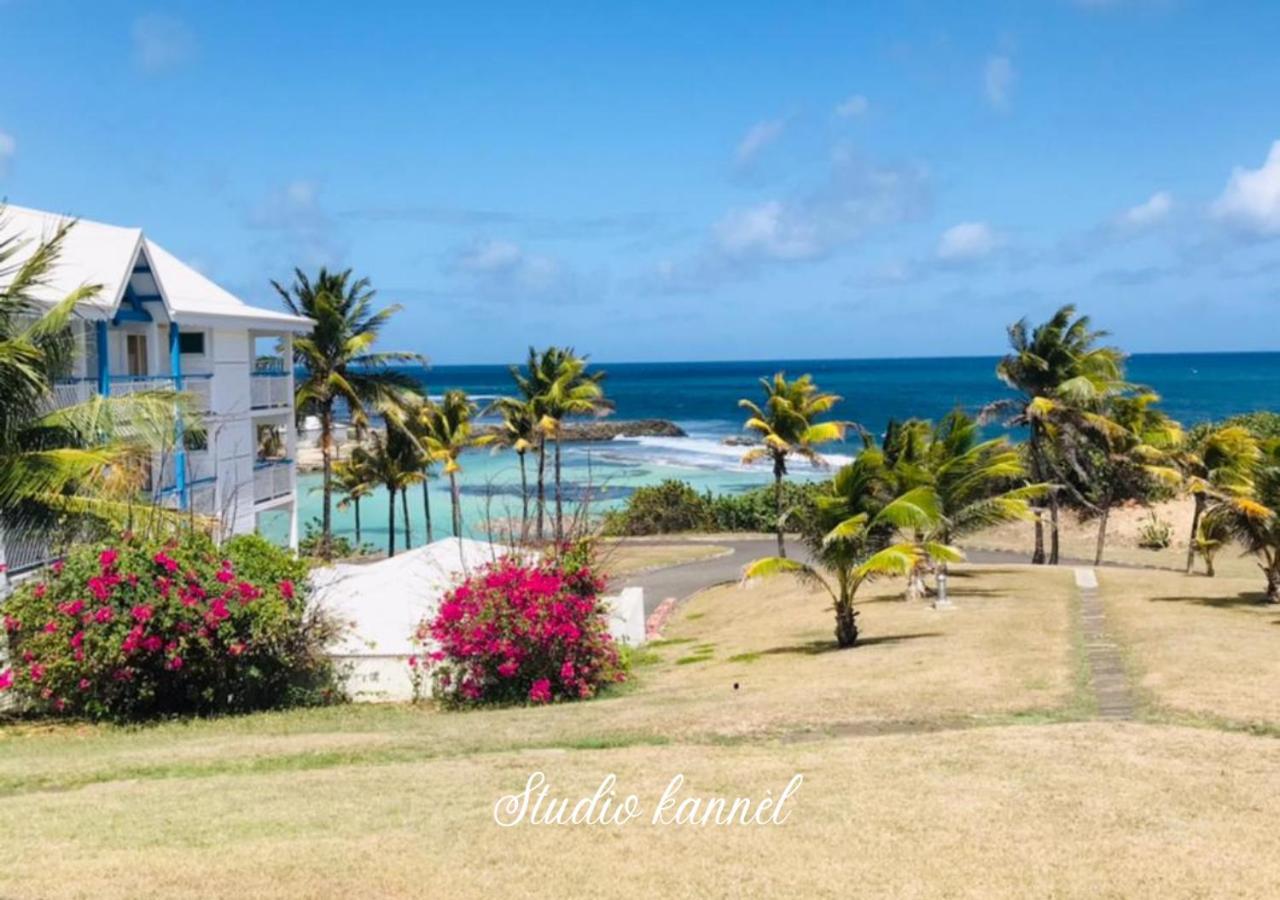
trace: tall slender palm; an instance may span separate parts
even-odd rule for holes
[[[856,593],[863,584],[880,576],[909,574],[925,559],[953,561],[963,558],[959,550],[939,542],[918,539],[910,535],[938,531],[942,521],[939,497],[932,487],[922,485],[903,491],[880,449],[869,445],[853,462],[841,468],[815,503],[816,513],[802,535],[815,561],[814,566],[779,556],[754,561],[745,568],[743,580],[789,572],[824,588],[832,598],[836,620],[835,637],[840,648],[854,646],[859,635],[855,605]]]
[[[564,421],[571,416],[606,415],[613,410],[613,403],[606,399],[601,384],[605,377],[604,371],[588,372],[588,358],[576,356],[572,348],[549,348],[544,354],[543,371],[550,377],[543,394],[543,416],[538,426],[552,438],[554,444],[555,534],[558,543],[565,540],[561,456],[561,444]]]
[[[793,455],[801,457],[817,467],[826,464],[815,448],[821,444],[843,440],[847,423],[831,421],[817,422],[814,418],[829,411],[842,399],[838,395],[821,392],[809,374],[789,382],[781,371],[771,378],[761,378],[766,397],[763,407],[748,399],[739,400],[739,406],[751,414],[743,427],[757,433],[762,445],[751,449],[742,458],[743,463],[749,464],[767,458],[772,462],[775,485],[775,520],[778,555],[785,559],[783,495],[782,482],[787,472],[787,458]]]
[[[359,455],[346,460],[335,463],[333,470],[334,480],[340,496],[337,505],[339,509],[354,508],[355,539],[357,549],[362,543],[361,500],[371,495],[377,483]]]
[[[1009,426],[1029,428],[1028,450],[1032,481],[1065,483],[1064,468],[1072,465],[1057,452],[1071,449],[1059,439],[1075,413],[1100,404],[1105,398],[1125,389],[1123,355],[1117,348],[1099,344],[1107,332],[1092,330],[1088,316],[1076,316],[1075,306],[1065,304],[1046,322],[1032,328],[1025,318],[1007,328],[1011,351],[996,366],[997,377],[1018,394],[1017,398],[997,401],[987,406],[982,417],[1003,416]],[[1047,495],[1052,524],[1049,563],[1058,562],[1058,526],[1059,497],[1056,489]],[[1032,563],[1045,563],[1043,522],[1038,516],[1035,521],[1035,548]]]
[[[521,540],[527,540],[529,524],[529,496],[526,461],[527,454],[536,449],[538,438],[538,417],[533,403],[522,398],[502,397],[493,402],[485,413],[497,413],[502,419],[497,441],[501,445],[513,449],[517,455],[520,469],[522,510],[521,521]]]
[[[1224,533],[1240,541],[1247,552],[1257,556],[1267,582],[1265,599],[1271,603],[1280,603],[1280,439],[1268,439],[1261,443],[1259,456],[1252,470],[1253,495],[1233,494],[1215,500],[1205,513],[1205,531]]]
[[[1187,551],[1186,573],[1190,574],[1194,567],[1194,559],[1198,549],[1215,551],[1221,544],[1221,528],[1202,534],[1202,518],[1211,498],[1218,499],[1234,496],[1246,496],[1253,491],[1252,471],[1260,456],[1258,441],[1246,427],[1236,425],[1223,427],[1204,426],[1193,429],[1177,456],[1178,463],[1183,472],[1185,489],[1192,495],[1194,506]],[[1208,574],[1213,574],[1212,554],[1203,552]]]
[[[430,408],[424,433],[426,450],[434,461],[443,464],[443,471],[449,478],[451,495],[453,532],[458,538],[462,536],[461,496],[458,476],[462,470],[459,460],[462,453],[469,448],[486,446],[495,440],[495,434],[477,435],[472,421],[477,407],[463,390],[446,390],[440,403]]]
[[[71,219],[37,242],[4,232],[4,210],[0,205],[0,399],[0,522],[11,539],[43,540],[61,521],[87,518],[122,523],[133,514],[132,489],[124,500],[112,489],[132,484],[132,476],[154,455],[173,451],[179,421],[186,433],[198,433],[202,426],[181,395],[163,391],[139,393],[117,398],[96,396],[85,402],[58,407],[54,391],[56,380],[70,373],[76,350],[74,331],[76,305],[99,294],[100,285],[86,285],[50,304],[41,295],[59,260],[65,238],[75,224]],[[157,521],[168,518],[157,509]]]
[[[404,391],[418,391],[419,385],[410,375],[390,367],[397,363],[424,363],[421,354],[397,351],[374,351],[374,346],[391,317],[401,309],[398,304],[374,310],[375,293],[367,278],[353,278],[351,270],[333,272],[321,267],[314,280],[296,268],[294,282],[287,288],[275,281],[271,282],[290,312],[316,321],[311,334],[294,339],[294,364],[304,370],[296,385],[296,408],[299,418],[314,413],[320,420],[323,492],[321,556],[329,556],[332,537],[332,487],[333,437],[335,413],[339,403],[344,404],[358,429],[369,426],[369,409],[398,401]]]

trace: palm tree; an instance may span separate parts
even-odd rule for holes
[[[467,448],[486,446],[492,443],[496,436],[491,434],[481,435],[474,434],[473,418],[477,408],[464,391],[455,389],[445,392],[439,405],[432,405],[427,414],[424,445],[427,452],[435,462],[443,463],[445,474],[449,476],[451,494],[453,531],[455,536],[462,537],[461,497],[458,476],[462,469],[458,459]]]
[[[957,549],[938,542],[906,538],[907,534],[934,533],[943,522],[939,498],[932,486],[918,486],[902,492],[881,450],[869,445],[853,462],[840,469],[816,502],[816,516],[802,535],[815,560],[814,566],[780,556],[753,561],[744,571],[744,580],[788,572],[825,589],[832,599],[836,618],[835,635],[839,648],[854,646],[859,635],[855,597],[862,584],[881,576],[910,574],[922,560],[956,561],[964,558]]]
[[[373,351],[373,347],[390,318],[402,308],[396,304],[374,312],[373,303],[376,294],[367,278],[353,279],[351,269],[335,273],[321,267],[314,280],[296,268],[294,283],[287,288],[273,280],[272,284],[291,313],[315,320],[311,334],[293,339],[294,363],[305,372],[296,383],[296,407],[299,418],[313,413],[319,417],[322,462],[323,496],[321,556],[329,557],[332,537],[332,478],[334,417],[338,403],[344,403],[358,428],[368,427],[368,409],[398,402],[404,391],[418,392],[418,382],[407,374],[389,367],[394,363],[425,363],[420,353]]]
[[[362,544],[362,529],[360,505],[361,500],[371,495],[377,483],[359,455],[336,463],[333,469],[335,483],[340,492],[340,498],[337,505],[339,509],[345,509],[349,506],[354,508],[355,530],[355,541],[358,549]]]
[[[533,402],[513,397],[501,397],[494,401],[487,410],[485,414],[496,413],[501,416],[502,424],[498,433],[497,442],[514,450],[519,460],[522,508],[521,529],[521,541],[527,540],[529,520],[529,498],[526,463],[526,454],[536,449],[538,437],[538,417]]]
[[[996,366],[996,375],[1020,396],[987,405],[982,417],[1004,416],[1007,425],[1029,429],[1028,452],[1032,480],[1038,483],[1053,481],[1061,486],[1067,482],[1063,467],[1073,467],[1072,448],[1063,440],[1065,428],[1069,428],[1078,413],[1125,389],[1122,353],[1114,347],[1098,345],[1107,332],[1091,330],[1088,316],[1076,316],[1075,306],[1064,305],[1047,321],[1032,329],[1025,318],[1007,328],[1011,351]],[[1050,565],[1058,562],[1058,526],[1059,499],[1057,490],[1048,493],[1051,522]],[[1032,563],[1045,563],[1043,523],[1038,516],[1035,522],[1035,548]]]
[[[1155,406],[1160,397],[1150,391],[1131,396],[1115,396],[1106,401],[1106,414],[1087,415],[1084,420],[1094,439],[1093,451],[1085,456],[1085,465],[1088,472],[1088,491],[1099,518],[1094,565],[1100,565],[1103,560],[1109,514],[1114,504],[1123,499],[1146,496],[1152,481],[1176,486],[1182,483],[1181,473],[1174,465],[1174,454],[1183,441],[1182,428]]]
[[[58,262],[65,238],[76,223],[69,219],[35,245],[14,235],[0,235],[0,401],[0,520],[9,539],[43,541],[59,523],[98,519],[120,525],[132,515],[137,475],[153,455],[172,451],[179,429],[195,436],[203,427],[182,395],[167,391],[141,392],[118,398],[96,396],[85,402],[58,407],[54,392],[55,382],[70,373],[76,345],[72,327],[78,304],[99,294],[100,285],[85,285],[50,305],[37,298]],[[156,521],[170,518],[157,508]]]
[[[748,399],[741,399],[738,405],[751,413],[744,427],[759,434],[762,445],[749,450],[741,459],[745,465],[767,458],[772,461],[775,489],[776,534],[779,557],[785,558],[782,480],[787,473],[787,458],[794,454],[818,467],[826,463],[814,448],[820,444],[843,440],[847,423],[831,421],[815,422],[815,417],[829,411],[842,399],[838,395],[821,393],[809,374],[803,375],[793,381],[787,381],[784,372],[777,372],[772,379],[761,378],[766,397],[763,408]]]
[[[927,485],[937,494],[940,517],[935,533],[916,535],[919,540],[932,539],[947,545],[962,535],[1006,522],[1031,518],[1030,500],[1046,495],[1049,485],[1026,483],[1027,471],[1023,455],[1004,437],[982,441],[980,423],[958,408],[935,424],[919,420],[888,424],[883,450],[900,492]],[[919,568],[913,573],[907,594],[923,592],[923,574]]]
[[[396,445],[396,430],[390,426],[386,432],[371,431],[366,442],[352,450],[351,462],[365,472],[371,483],[380,484],[388,493],[388,532],[387,555],[392,558],[395,554],[396,538],[396,496],[403,489],[414,472],[404,469],[404,454]]]
[[[1220,528],[1205,530],[1201,528],[1203,514],[1211,498],[1222,498],[1234,495],[1247,495],[1253,490],[1252,471],[1260,456],[1258,441],[1248,429],[1239,425],[1220,427],[1202,426],[1192,430],[1177,456],[1177,461],[1183,473],[1185,489],[1193,496],[1194,508],[1188,545],[1186,572],[1191,575],[1197,550],[1204,557],[1208,574],[1213,575],[1213,555],[1221,545],[1223,534]]]
[[[1253,496],[1235,494],[1216,499],[1205,513],[1205,531],[1224,533],[1242,542],[1247,552],[1256,555],[1267,580],[1266,601],[1280,604],[1280,439],[1270,439],[1262,443],[1258,459],[1253,468],[1252,479],[1254,486]]]

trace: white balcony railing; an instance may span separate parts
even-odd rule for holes
[[[133,376],[129,375],[113,375],[109,377],[109,396],[122,397],[146,391],[171,390],[175,389],[175,378],[166,375]],[[97,378],[78,378],[59,381],[54,386],[53,405],[60,408],[84,402],[98,392]],[[183,377],[183,390],[192,396],[197,411],[205,412],[211,408],[211,375],[192,375]]]
[[[251,388],[251,408],[255,410],[280,408],[290,406],[289,380],[286,372],[254,372],[250,378]]]
[[[216,468],[212,453],[208,450],[188,450],[185,454],[186,483],[190,485],[214,480],[216,476]],[[176,454],[169,453],[165,456],[157,471],[156,481],[164,491],[175,487],[176,483],[175,473],[177,461]]]
[[[289,495],[293,489],[293,461],[289,459],[261,461],[256,463],[254,469],[254,502],[258,504]]]

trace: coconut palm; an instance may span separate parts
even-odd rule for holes
[[[1103,560],[1109,515],[1114,505],[1123,499],[1146,497],[1153,482],[1176,487],[1182,483],[1182,474],[1175,464],[1177,451],[1184,439],[1180,425],[1157,408],[1158,395],[1149,391],[1130,396],[1116,396],[1107,400],[1105,414],[1087,415],[1084,420],[1093,439],[1093,449],[1084,457],[1088,478],[1087,493],[1098,516],[1095,565],[1100,565]]]
[[[1064,305],[1046,322],[1032,328],[1025,318],[1007,328],[1011,351],[996,366],[996,375],[1019,396],[998,401],[985,408],[982,418],[1003,417],[1007,426],[1028,428],[1028,451],[1031,479],[1037,483],[1054,482],[1061,486],[1067,482],[1066,471],[1075,467],[1075,448],[1069,439],[1080,412],[1094,409],[1107,398],[1126,389],[1122,353],[1116,348],[1099,344],[1107,332],[1092,330],[1088,316],[1076,316],[1075,306]],[[1051,520],[1050,565],[1058,562],[1058,528],[1059,496],[1056,490],[1047,494]],[[1045,563],[1043,523],[1038,516],[1035,521],[1035,548],[1032,563]]]
[[[3,233],[4,214],[0,206],[0,398],[0,520],[9,539],[43,541],[59,523],[97,519],[119,524],[133,516],[133,503],[152,456],[173,451],[179,430],[194,436],[203,428],[183,396],[168,391],[140,392],[124,397],[94,397],[86,402],[58,407],[54,393],[55,381],[70,374],[76,346],[73,330],[77,305],[98,295],[100,285],[85,285],[49,305],[39,296],[58,263],[65,237],[76,224],[69,220],[37,243]],[[156,519],[168,518],[156,508]]]
[[[503,419],[497,437],[497,443],[514,450],[519,460],[522,508],[521,529],[522,540],[527,539],[529,522],[529,497],[526,462],[526,455],[537,448],[539,418],[532,402],[516,397],[502,397],[493,402],[485,414],[496,413]]]
[[[932,486],[918,486],[903,492],[882,451],[869,445],[853,462],[841,468],[816,501],[816,514],[802,535],[815,560],[812,565],[778,556],[754,561],[744,570],[744,580],[789,572],[826,590],[833,602],[836,620],[835,635],[839,647],[852,647],[858,639],[856,593],[863,584],[878,577],[910,574],[922,560],[956,561],[964,558],[958,550],[940,542],[917,539],[914,535],[935,533],[943,521],[939,498]]]
[[[772,461],[774,480],[776,537],[779,557],[785,558],[783,496],[782,481],[787,473],[787,459],[794,454],[819,467],[826,464],[815,448],[821,444],[843,440],[847,423],[831,421],[817,422],[814,418],[829,411],[842,399],[838,395],[821,392],[810,375],[803,375],[792,381],[787,380],[784,372],[778,372],[773,377],[760,379],[766,397],[763,407],[748,399],[739,400],[739,406],[751,414],[743,427],[757,433],[762,445],[749,449],[741,460],[746,465],[764,459]]]
[[[1253,495],[1234,494],[1215,500],[1206,511],[1204,519],[1206,532],[1225,534],[1241,542],[1247,552],[1257,556],[1267,581],[1266,600],[1271,603],[1280,603],[1280,439],[1270,439],[1263,442],[1252,473]]]
[[[462,453],[469,448],[487,446],[495,441],[495,435],[489,434],[480,435],[475,433],[473,422],[476,406],[463,390],[447,390],[439,404],[430,406],[426,415],[423,445],[433,461],[443,464],[443,471],[449,477],[452,507],[453,534],[460,537],[462,533],[461,495],[458,477],[462,470],[459,460]]]
[[[370,432],[365,442],[352,451],[351,462],[367,475],[371,484],[380,484],[388,493],[388,527],[387,554],[389,558],[395,555],[396,539],[396,496],[409,484],[416,470],[405,468],[405,455],[398,443],[398,430],[391,426],[384,432],[375,430]]]
[[[359,455],[336,463],[333,469],[334,480],[340,496],[337,505],[339,509],[354,508],[355,539],[358,549],[362,544],[361,500],[372,494],[377,483]]]
[[[373,347],[392,316],[402,308],[397,304],[374,311],[375,292],[367,278],[354,279],[350,269],[334,273],[322,267],[313,280],[296,268],[294,282],[287,288],[273,280],[272,284],[291,313],[315,320],[311,334],[294,339],[294,364],[304,371],[296,383],[296,410],[299,417],[314,414],[319,418],[323,498],[321,556],[329,557],[332,537],[333,437],[335,414],[339,404],[345,405],[355,426],[362,429],[368,426],[370,410],[399,402],[404,392],[417,392],[420,386],[410,375],[390,367],[397,363],[425,363],[420,353],[375,351]]]
[[[884,454],[900,491],[927,485],[937,494],[940,516],[935,532],[917,534],[919,540],[935,540],[947,545],[962,535],[1006,522],[1031,518],[1030,501],[1045,495],[1050,487],[1043,484],[1027,484],[1027,471],[1023,454],[1004,437],[982,441],[979,421],[957,408],[935,424],[920,420],[889,423],[884,440]],[[919,567],[912,573],[907,596],[924,592],[923,571]]]
[[[1224,534],[1220,527],[1201,529],[1202,518],[1211,498],[1223,498],[1234,495],[1246,496],[1253,490],[1252,471],[1260,455],[1258,441],[1248,429],[1238,424],[1222,427],[1203,426],[1192,430],[1176,458],[1183,473],[1185,490],[1193,497],[1194,507],[1187,552],[1186,573],[1192,573],[1196,553],[1200,552],[1206,563],[1207,573],[1213,575],[1213,554],[1221,547]]]

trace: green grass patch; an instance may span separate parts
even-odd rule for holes
[[[728,658],[728,662],[751,663],[761,659],[761,653],[757,652],[746,652],[734,655]]]

